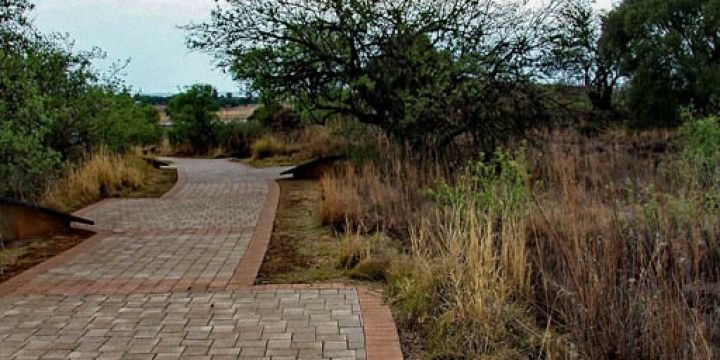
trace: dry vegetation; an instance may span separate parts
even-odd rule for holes
[[[318,215],[319,193],[318,181],[308,180],[279,181],[281,195],[269,247],[255,283],[261,284],[274,283],[280,284],[295,283],[304,283],[320,281],[332,281],[344,278],[344,274],[337,266],[337,261],[339,254],[338,241],[330,229],[321,226]]]
[[[133,152],[122,155],[100,151],[75,168],[68,170],[65,176],[51,185],[40,201],[42,205],[66,212],[72,212],[107,197],[159,197],[168,191],[175,184],[177,177],[175,170],[160,170],[154,168]],[[51,237],[7,242],[0,242],[0,283],[48,259],[73,247],[92,235],[89,231],[73,230],[69,233]]]
[[[70,212],[108,197],[159,197],[172,187],[176,180],[175,170],[159,170],[152,167],[143,159],[132,153],[122,155],[101,151],[88,158],[86,162],[75,168],[68,171],[66,175],[51,186],[41,200],[42,205],[62,211]]]
[[[259,284],[274,284],[332,282],[355,282],[362,281],[366,285],[372,285],[368,281],[384,280],[384,270],[389,262],[387,247],[390,240],[378,233],[371,236],[359,232],[345,233],[337,233],[333,228],[323,225],[319,214],[320,192],[320,183],[316,180],[284,180],[279,182],[281,194],[269,247],[256,281]]]
[[[384,271],[397,315],[406,331],[414,331],[426,338],[427,357],[444,359],[545,357],[552,358],[643,358],[647,359],[710,358],[717,355],[720,338],[720,243],[718,145],[720,135],[714,118],[683,130],[683,141],[674,132],[658,131],[636,134],[616,130],[595,138],[585,138],[569,130],[534,134],[531,145],[496,155],[494,164],[469,166],[449,177],[440,164],[422,166],[395,151],[381,161],[348,168],[322,179],[321,215],[324,222],[346,228],[383,231],[391,235],[403,256],[391,256]]]
[[[258,164],[295,164],[305,161],[338,153],[345,143],[336,136],[333,128],[324,126],[309,126],[301,129],[284,133],[267,133],[255,141],[251,146],[252,160]]]

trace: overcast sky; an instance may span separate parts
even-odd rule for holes
[[[96,46],[107,52],[108,60],[97,64],[100,69],[107,68],[109,63],[119,60],[130,59],[124,78],[133,89],[147,94],[156,93],[173,93],[182,87],[200,82],[212,84],[222,92],[237,91],[238,87],[229,74],[224,74],[213,66],[212,60],[208,55],[189,51],[184,45],[184,32],[176,26],[206,20],[215,4],[215,0],[35,0],[36,8],[33,16],[37,27],[44,32],[54,32],[69,33],[79,50],[86,50]],[[598,7],[608,8],[614,0],[598,0]]]

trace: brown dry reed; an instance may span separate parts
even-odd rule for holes
[[[339,225],[347,223],[389,233],[406,256],[395,256],[387,271],[389,291],[403,327],[418,330],[427,340],[427,357],[442,359],[529,358],[649,359],[716,358],[720,341],[720,256],[717,181],[709,185],[670,131],[654,131],[637,134],[618,130],[590,139],[567,130],[533,134],[529,148],[499,153],[494,164],[469,166],[451,178],[440,162],[426,164],[410,161],[399,152],[387,151],[383,160],[345,168],[322,179],[321,215],[325,223]]]

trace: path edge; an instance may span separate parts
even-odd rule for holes
[[[389,305],[380,292],[371,291],[368,287],[341,283],[318,283],[316,284],[275,284],[257,285],[247,288],[247,290],[258,291],[281,291],[304,290],[323,290],[327,289],[338,290],[353,290],[357,292],[360,308],[367,360],[404,360],[400,342],[399,333]]]
[[[175,169],[177,177],[176,182],[172,188],[160,197],[162,199],[166,199],[171,198],[175,196],[184,188],[187,183],[187,175],[183,169],[176,166],[172,166],[167,168]]]
[[[23,286],[29,284],[31,280],[56,267],[61,265],[75,256],[85,251],[98,243],[104,238],[109,235],[109,232],[96,232],[95,234],[76,245],[28,269],[0,284],[0,296],[16,294],[23,294],[26,292],[31,292],[31,288],[26,291],[22,291]],[[66,293],[72,293],[68,291]]]
[[[279,201],[280,191],[279,184],[273,179],[266,180],[268,190],[265,203],[251,240],[245,252],[228,285],[228,288],[234,288],[247,289],[251,288],[254,284],[265,257],[270,242]]]
[[[380,294],[363,287],[356,287],[359,299],[363,321],[367,360],[402,360],[404,359],[400,343],[397,327],[389,306]]]

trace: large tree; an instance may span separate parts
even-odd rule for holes
[[[615,48],[621,54],[620,69],[631,78],[628,96],[628,104],[637,121],[637,125],[648,126],[676,126],[680,120],[680,107],[691,106],[701,113],[712,113],[720,110],[720,0],[625,0],[609,14],[605,26],[605,39],[607,46]]]
[[[553,20],[562,26],[557,26],[550,36],[550,51],[544,68],[553,79],[558,79],[570,84],[583,86],[594,110],[604,112],[614,109],[612,103],[614,91],[621,77],[618,67],[618,56],[617,49],[608,46],[603,36],[603,15],[595,7],[595,0],[560,0]]]
[[[525,128],[532,119],[538,119],[545,115],[538,90],[532,81],[532,72],[545,23],[544,14],[524,7],[517,2],[501,2],[489,0],[387,0],[365,1],[316,0],[227,0],[213,12],[210,22],[189,26],[189,47],[213,52],[238,79],[251,81],[254,87],[265,95],[293,101],[312,111],[351,116],[365,123],[379,126],[395,137],[416,146],[435,148],[448,144],[459,135],[468,134],[486,151],[507,135]]]

